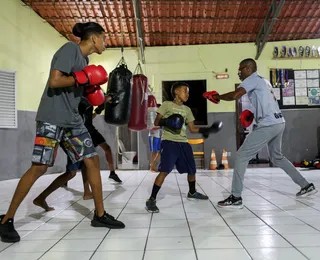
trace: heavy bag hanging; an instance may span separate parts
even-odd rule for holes
[[[128,128],[133,131],[139,131],[147,129],[147,122],[148,100],[148,79],[143,73],[139,62],[136,68],[134,74],[133,78],[132,97],[131,110],[130,119],[128,124]],[[140,74],[136,74],[137,71],[140,70]]]
[[[150,94],[148,97],[148,110],[147,125],[147,129],[150,130],[154,130],[160,128],[154,126],[154,122],[157,115],[157,103],[156,98],[152,95]]]
[[[105,110],[105,122],[109,124],[118,125],[118,126],[127,124],[129,120],[130,116],[131,105],[132,85],[132,72],[128,70],[125,62],[123,57],[122,57],[116,68],[110,73],[109,78],[106,95],[112,97],[111,103],[106,103]]]

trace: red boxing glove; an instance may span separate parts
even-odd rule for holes
[[[72,75],[75,79],[76,83],[76,87],[82,86],[93,85],[100,85],[105,84],[108,80],[108,75],[106,71],[101,65],[97,66],[93,65],[90,65],[86,67],[81,71],[75,72],[72,73]]]
[[[85,93],[86,97],[91,105],[94,106],[99,106],[105,102],[105,96],[103,91],[100,86],[96,85],[95,86],[91,86],[85,89]]]
[[[240,124],[245,128],[249,127],[252,123],[254,118],[254,114],[249,110],[244,110],[240,115],[239,120],[240,118]]]
[[[219,93],[215,91],[209,91],[211,92],[207,92],[203,93],[203,97],[216,104],[219,104],[220,102],[220,100],[214,98],[215,95],[219,95]]]

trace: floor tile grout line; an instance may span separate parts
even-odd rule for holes
[[[194,240],[191,229],[189,221],[185,208],[184,202],[182,197],[182,193],[179,183],[177,176],[177,173],[175,173],[175,177],[176,181],[180,194],[181,201],[183,208],[186,220],[190,234],[190,237],[192,241],[194,251],[196,258],[196,260],[199,260],[198,255]]]
[[[65,237],[75,229],[85,218],[91,214],[94,210],[90,210],[90,212],[86,215],[72,228],[62,237],[53,245],[38,258],[37,260],[41,259],[47,253]],[[65,210],[71,207],[75,204],[81,200],[83,199],[81,197],[80,199],[71,204],[70,206],[65,209],[63,210]],[[103,200],[103,201],[110,196],[113,192],[117,191],[117,189],[115,190],[110,192]],[[132,175],[124,182],[124,183],[129,180],[132,176]],[[50,218],[46,223],[52,219],[54,218]],[[40,227],[39,225],[38,229]],[[35,228],[34,232],[36,230]],[[110,230],[107,232],[108,233]]]
[[[140,183],[137,187],[133,192],[126,203],[123,208],[118,215],[117,218],[119,218],[119,217],[128,204],[134,194],[138,189],[141,185],[145,179],[148,173],[149,172],[146,172],[144,177],[142,179]],[[101,245],[102,243],[106,238],[109,233],[110,233],[111,229],[110,228],[104,237],[103,237],[101,241],[98,245],[89,259],[90,260],[93,258],[98,249]],[[133,174],[129,177],[131,178],[133,175]]]
[[[290,242],[280,233],[271,226],[268,224],[256,214],[246,206],[244,207],[253,214],[264,223],[276,233],[281,237],[289,244],[295,249],[302,255],[307,259],[310,259],[304,254],[296,247]],[[244,185],[244,187],[245,187],[260,197],[268,201],[268,200],[263,197],[255,192],[251,190],[251,189]],[[216,183],[228,192],[229,192],[228,190],[218,183],[213,179],[210,176],[206,175],[209,177]],[[230,178],[223,176],[224,177],[230,180]],[[276,205],[274,205],[271,201],[271,205],[272,204],[277,207]],[[278,207],[280,210],[281,208]],[[211,199],[210,201],[212,202]]]
[[[230,226],[222,215],[216,208],[212,201],[211,200],[210,198],[209,201],[211,205],[212,205],[215,210],[219,215],[228,227],[230,230],[234,235],[245,251],[252,260],[253,260],[253,258],[247,249],[241,241],[237,235]],[[201,189],[204,193],[205,192],[199,183],[196,184],[201,188]]]
[[[143,253],[142,260],[144,260],[147,249],[147,247],[149,236],[151,229],[152,219],[153,221],[153,214],[155,213],[151,213],[151,217],[150,219],[148,231],[146,240]]]
[[[284,210],[279,206],[273,203],[268,199],[265,198],[256,192],[254,191],[246,185],[243,186],[245,187],[249,190],[265,200],[282,211],[286,212],[287,213],[291,216],[297,219],[302,222],[306,225],[319,232],[320,232],[320,229],[314,227],[303,220],[298,217],[300,216],[295,216],[289,213],[285,210]],[[276,190],[272,188],[271,189],[276,191],[280,194],[284,195],[290,198],[292,198],[291,197]],[[255,211],[250,210],[253,214],[257,216],[254,212]],[[263,186],[268,188],[268,186],[261,184]],[[316,209],[314,209],[317,211],[320,211]],[[231,178],[225,177],[229,179]],[[308,204],[307,206],[309,207]],[[254,182],[256,182],[255,180]],[[302,204],[304,204],[303,202]],[[311,206],[310,208],[312,208]]]
[[[320,212],[320,210],[311,206],[307,204],[303,201],[299,200],[299,198],[297,199],[296,197],[294,198],[285,193],[273,188],[271,188],[273,190],[289,198],[296,200],[300,203],[307,206],[309,208],[311,208],[319,212]],[[265,187],[270,187],[266,186],[266,185],[254,180],[252,180],[252,181],[257,183]],[[264,180],[269,180],[266,178],[261,176],[261,178],[266,179]],[[283,185],[285,185],[281,183],[276,181],[274,182],[276,182]],[[252,191],[251,188],[250,190]]]

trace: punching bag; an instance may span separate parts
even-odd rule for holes
[[[131,106],[132,82],[132,72],[128,70],[123,58],[122,58],[116,68],[110,73],[107,87],[107,91],[106,95],[112,97],[111,102],[105,104],[105,122],[109,124],[116,125],[118,126],[127,124],[129,122]]]
[[[134,131],[139,131],[147,129],[147,122],[148,100],[148,79],[143,73],[140,63],[138,63],[133,76],[132,99],[130,119],[128,125],[129,130]],[[141,73],[136,73],[139,71]]]
[[[154,127],[154,122],[157,115],[157,102],[154,96],[150,94],[148,97],[148,110],[147,125],[147,129],[150,130],[154,130],[160,127]]]

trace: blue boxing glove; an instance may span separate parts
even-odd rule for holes
[[[161,118],[159,122],[159,126],[163,126],[168,128],[176,133],[179,133],[184,124],[184,118],[179,114],[173,114],[166,118]]]

